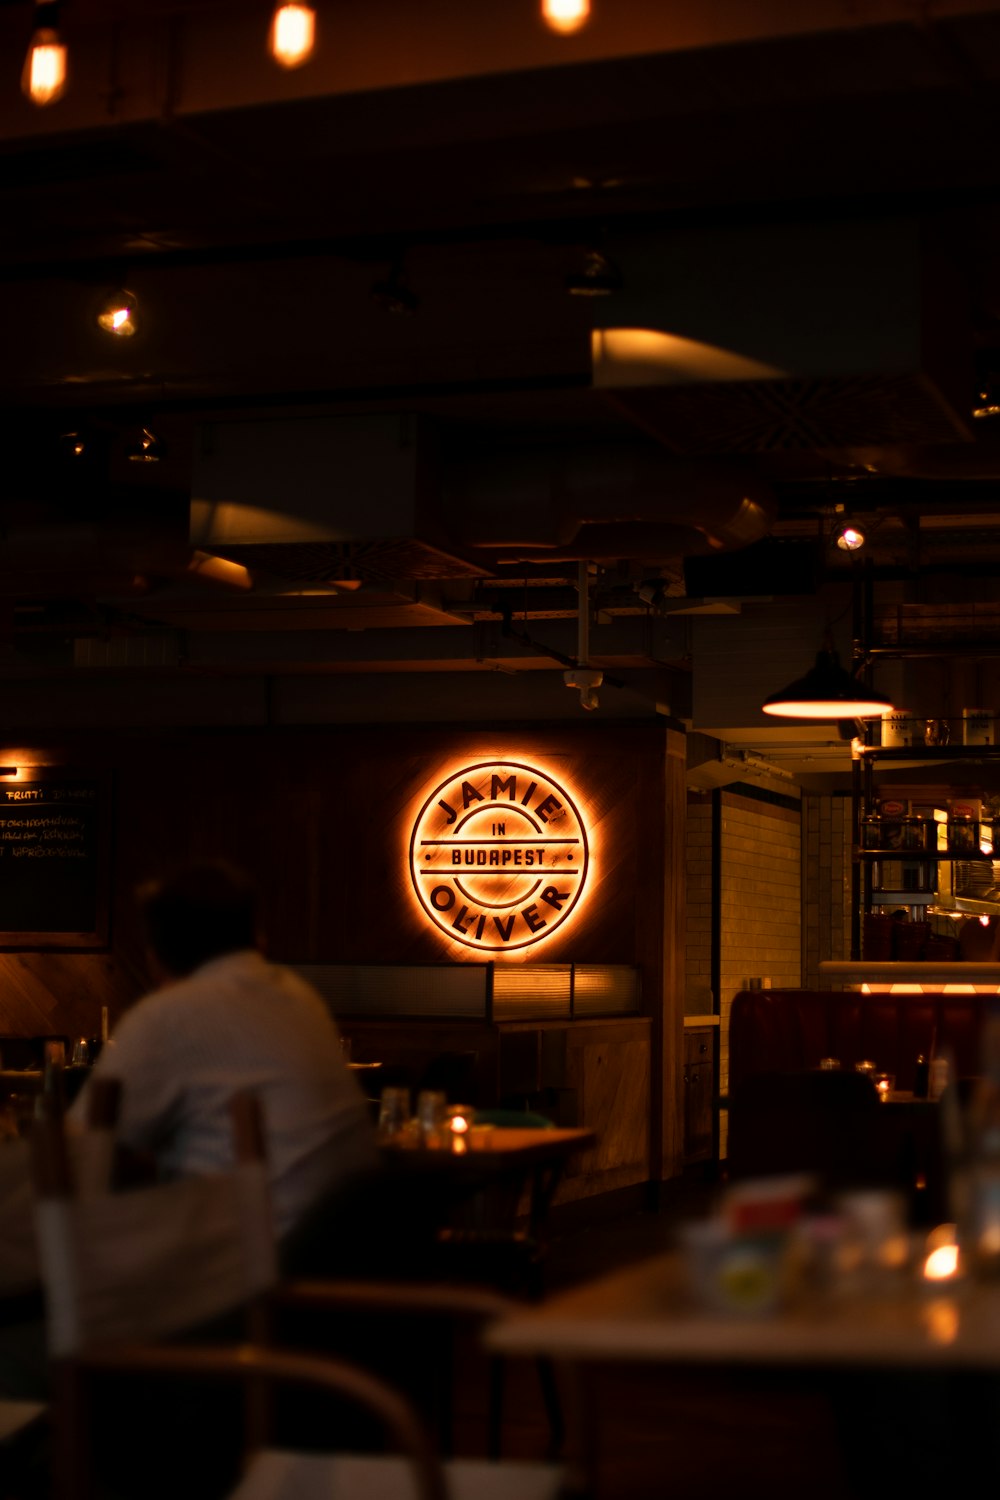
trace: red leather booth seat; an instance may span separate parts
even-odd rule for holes
[[[813,1070],[825,1056],[839,1059],[843,1068],[852,1068],[855,1062],[869,1058],[878,1070],[894,1074],[898,1090],[913,1090],[916,1057],[950,1054],[956,1077],[970,1077],[980,1072],[980,1033],[987,1003],[1000,997],[978,994],[874,994],[811,990],[743,990],[733,998],[729,1026],[729,1093],[733,1093],[746,1076],[763,1073]]]

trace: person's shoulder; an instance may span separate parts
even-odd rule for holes
[[[181,979],[161,986],[142,995],[126,1010],[115,1028],[115,1034],[120,1036],[124,1032],[135,1032],[154,1027],[162,1022],[169,1022],[176,1017],[177,1012],[193,1001],[192,987],[188,979]]]

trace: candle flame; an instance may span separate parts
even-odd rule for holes
[[[958,1274],[959,1252],[957,1244],[942,1244],[930,1251],[925,1260],[923,1274],[927,1280],[945,1280]]]

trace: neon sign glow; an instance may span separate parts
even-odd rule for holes
[[[519,762],[488,760],[466,766],[449,775],[429,793],[414,821],[409,844],[409,868],[414,894],[426,918],[449,939],[490,956],[526,948],[548,940],[578,910],[587,885],[591,858],[587,830],[577,806],[565,788],[540,767]]]

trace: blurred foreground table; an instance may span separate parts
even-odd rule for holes
[[[750,1391],[773,1389],[774,1419],[780,1422],[807,1393],[825,1404],[833,1446],[817,1449],[817,1483],[836,1473],[844,1479],[843,1500],[877,1500],[888,1487],[921,1495],[956,1494],[972,1488],[992,1459],[1000,1402],[1000,1284],[963,1281],[933,1289],[904,1278],[881,1295],[813,1297],[766,1316],[736,1316],[706,1311],[692,1299],[680,1254],[670,1253],[592,1281],[500,1319],[485,1331],[485,1346],[501,1356],[552,1358],[572,1392],[568,1457],[581,1485],[599,1500],[620,1498],[607,1484],[608,1455],[617,1444],[607,1396],[638,1365],[649,1381],[683,1379],[665,1399],[684,1400],[685,1381],[719,1381],[719,1425],[741,1379]],[[744,1493],[784,1496],[779,1476],[749,1444],[744,1455]],[[654,1442],[660,1417],[640,1417],[638,1405],[627,1432],[630,1443]]]
[[[680,1254],[662,1255],[560,1294],[497,1323],[488,1332],[489,1347],[508,1355],[544,1355],[575,1361],[655,1361],[770,1365],[859,1366],[942,1369],[967,1368],[1000,1372],[1000,1284],[963,1279],[950,1283],[924,1283],[904,1274],[881,1294],[802,1297],[780,1311],[758,1316],[733,1316],[702,1309],[692,1298]]]

